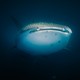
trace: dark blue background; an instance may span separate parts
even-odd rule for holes
[[[78,79],[80,80],[80,30],[80,2],[76,0],[69,1],[67,0],[66,1],[62,0],[24,0],[4,0],[0,1],[0,35],[1,33],[0,40],[0,76],[16,76],[23,77],[23,76],[28,79],[28,78],[34,80],[32,79],[41,80],[54,80],[52,79],[59,80],[61,79],[66,80],[71,80],[73,79],[78,80]],[[35,22],[49,22],[66,25],[70,27],[72,29],[73,33],[70,40],[69,44],[66,48],[70,50],[69,51],[65,50],[63,50],[57,53],[47,56],[42,56],[34,57],[27,54],[19,50],[15,47],[15,39],[17,35],[17,32],[22,29],[20,28],[27,26],[25,25],[29,24]],[[13,18],[15,17],[17,21],[16,22]]]

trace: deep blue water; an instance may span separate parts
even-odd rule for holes
[[[54,80],[52,79],[59,80],[61,79],[66,80],[70,80],[74,79],[76,80],[80,79],[80,30],[80,8],[79,1],[73,0],[74,1],[70,1],[56,0],[57,1],[51,0],[39,1],[33,0],[35,1],[28,0],[24,1],[24,0],[7,1],[3,0],[5,1],[0,1],[0,32],[1,36],[0,41],[0,72],[1,76],[23,76],[30,79],[43,80]],[[24,52],[17,49],[15,40],[19,33],[18,33],[22,28],[31,23],[35,23],[36,22],[49,22],[68,26],[72,29],[73,33],[70,40],[66,50],[65,49],[57,53],[46,56],[32,56]],[[15,20],[12,18],[16,18],[16,20]]]

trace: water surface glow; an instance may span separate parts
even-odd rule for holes
[[[69,27],[65,26],[47,23],[34,23],[36,24],[31,24],[22,29],[22,31],[18,39],[17,46],[18,48],[32,55],[45,55],[57,52],[61,50],[66,47],[69,41],[70,37],[72,33],[71,29]]]

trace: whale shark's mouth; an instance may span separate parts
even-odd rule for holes
[[[63,32],[71,34],[69,33],[72,33],[71,29],[67,26],[60,25],[54,24],[42,23],[37,23],[35,24],[31,24],[25,27],[25,29],[24,27],[22,31],[30,30],[28,31],[33,32],[45,30],[49,30],[47,31],[51,30],[50,31],[54,30]]]

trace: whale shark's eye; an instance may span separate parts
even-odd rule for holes
[[[18,39],[17,46],[18,48],[30,54],[35,55],[46,55],[52,53],[54,53],[66,47],[67,43],[68,43],[72,32],[70,28],[68,27],[63,26],[59,25],[50,24],[46,23],[37,23],[35,24],[31,24],[27,26],[24,28],[23,28],[22,32],[19,37]]]

